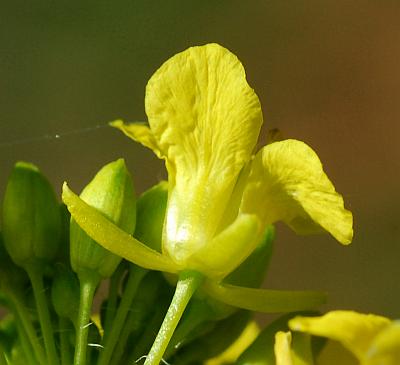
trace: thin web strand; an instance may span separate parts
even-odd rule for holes
[[[109,128],[108,124],[101,124],[93,126],[81,128],[73,130],[57,133],[51,134],[47,134],[39,136],[28,138],[18,139],[10,141],[6,141],[0,142],[0,148],[12,147],[15,146],[44,141],[52,141],[67,137],[85,134],[104,128]]]

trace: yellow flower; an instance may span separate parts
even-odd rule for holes
[[[317,336],[325,337],[332,341],[338,342],[349,352],[353,355],[353,359],[348,355],[344,355],[343,351],[339,349],[337,357],[328,344],[326,354],[325,350],[321,353],[319,364],[337,364],[338,356],[345,356],[348,360],[347,364],[374,365],[396,365],[400,364],[400,322],[391,320],[385,317],[369,314],[363,314],[351,311],[333,311],[321,317],[296,317],[289,321],[289,327],[294,331],[298,331]],[[332,348],[337,349],[334,342]]]
[[[230,297],[230,303],[250,309],[262,302],[263,294],[251,290],[246,292],[248,303],[246,307],[231,288],[214,286],[241,264],[254,250],[261,238],[266,226],[277,221],[284,221],[298,233],[328,232],[344,245],[352,240],[352,214],[344,208],[343,200],[323,171],[322,164],[313,150],[304,143],[296,140],[286,140],[269,144],[253,155],[262,122],[262,114],[259,99],[246,80],[244,68],[235,55],[217,44],[208,44],[204,46],[190,48],[174,56],[164,63],[150,79],[146,88],[145,102],[148,124],[128,124],[118,121],[111,123],[134,140],[153,150],[158,157],[164,159],[168,173],[168,202],[162,240],[162,254],[155,252],[123,232],[83,203],[65,185],[63,198],[74,218],[88,234],[107,249],[143,267],[175,273],[190,270],[199,272],[212,280],[209,289],[218,299]]]
[[[287,222],[292,228],[301,233],[324,229],[344,244],[350,243],[352,236],[352,214],[343,208],[343,201],[323,171],[321,163],[312,149],[300,141],[290,140],[274,143],[263,148],[256,156],[252,155],[262,123],[261,107],[257,96],[247,83],[243,67],[237,58],[226,49],[216,44],[209,44],[201,47],[194,47],[176,55],[162,65],[149,81],[146,90],[145,106],[149,121],[149,126],[141,124],[126,124],[117,120],[113,125],[135,140],[150,148],[161,158],[165,160],[169,178],[169,198],[163,238],[163,250],[179,267],[196,269],[210,276],[222,277],[231,271],[253,251],[265,226],[280,220]]]

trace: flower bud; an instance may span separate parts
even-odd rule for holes
[[[155,250],[161,252],[161,245],[162,233],[165,215],[168,196],[168,184],[166,181],[162,181],[145,192],[140,196],[137,202],[137,216],[136,227],[134,236],[140,241]]]
[[[25,162],[18,162],[13,169],[7,184],[3,205],[3,234],[5,246],[13,261],[19,265],[25,267],[33,263],[47,262],[53,259],[57,252],[60,239],[60,221],[59,206],[52,188],[49,183],[36,166]]]
[[[86,203],[97,209],[110,220],[116,224],[122,229],[128,233],[133,233],[135,227],[136,217],[136,205],[135,194],[132,179],[127,169],[123,159],[119,159],[106,165],[97,174],[92,181],[86,186],[80,196]],[[100,279],[110,277],[120,262],[122,258],[113,254],[99,245],[92,239],[78,226],[76,222],[72,219],[70,229],[70,239],[71,263],[73,270],[79,274],[82,272],[89,272],[95,275]]]

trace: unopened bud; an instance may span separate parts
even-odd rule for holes
[[[57,268],[52,284],[51,297],[54,309],[58,316],[62,318],[68,318],[72,323],[76,324],[78,314],[80,294],[79,283],[78,279],[74,273],[60,264]]]
[[[60,239],[60,220],[59,205],[52,188],[46,178],[42,175],[37,167],[31,164],[23,162],[18,162],[13,169],[7,184],[3,205],[3,234],[5,246],[13,261],[19,265],[25,267],[30,264],[34,263],[47,262],[53,259],[57,252]]]
[[[168,196],[168,184],[166,181],[162,181],[145,192],[140,196],[137,202],[137,216],[136,227],[134,236],[140,241],[155,250],[161,252],[161,243],[164,220]]]
[[[110,220],[128,233],[132,234],[135,228],[136,216],[136,203],[134,189],[132,179],[122,158],[106,165],[98,172],[94,178],[84,189],[80,196],[86,203],[96,208]],[[90,272],[95,275],[104,278],[110,277],[122,259],[105,249],[88,236],[77,224],[74,220],[71,220],[70,235],[71,264],[74,271],[78,273],[83,272]]]

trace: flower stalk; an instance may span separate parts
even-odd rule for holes
[[[184,271],[179,275],[179,279],[176,288],[175,293],[160,329],[147,357],[144,365],[159,365],[165,351],[179,321],[190,299],[197,289],[203,280],[203,276],[197,272],[189,271]]]

